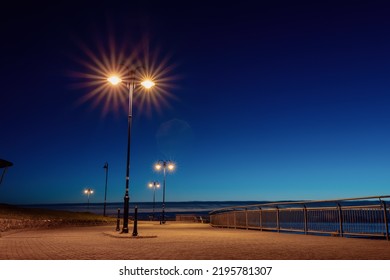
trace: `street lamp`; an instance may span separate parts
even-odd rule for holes
[[[130,161],[130,146],[131,136],[132,114],[132,103],[133,95],[135,87],[135,76],[137,68],[130,70],[127,66],[128,72],[128,79],[126,82],[126,87],[128,90],[129,101],[128,116],[128,124],[127,147],[127,154],[126,177],[126,186],[124,198],[124,207],[123,224],[122,233],[128,233],[128,223],[129,201],[129,183]],[[119,85],[123,80],[118,76],[113,75],[107,79],[112,85]],[[146,80],[141,83],[144,87],[149,88],[153,87],[155,83],[150,80]]]
[[[169,172],[170,172],[174,171],[175,167],[176,167],[174,162],[170,161],[159,160],[155,165],[155,169],[158,171],[163,170],[164,179],[163,184],[163,195],[162,214],[162,218],[160,222],[160,224],[165,224],[165,197],[166,179],[166,174],[167,168]]]
[[[103,167],[104,168],[106,173],[105,188],[104,206],[104,209],[103,216],[106,216],[106,204],[107,192],[107,188],[108,172],[108,164],[107,161]]]
[[[0,178],[0,186],[2,182],[4,177],[5,173],[9,167],[13,166],[13,163],[6,160],[0,159],[0,168],[4,168],[4,169]]]
[[[155,181],[148,183],[149,188],[153,188],[153,214],[152,216],[154,221],[155,213],[155,192],[156,188],[160,188],[160,183],[156,181]]]
[[[90,195],[94,193],[94,191],[90,188],[88,188],[84,190],[84,194],[86,194],[88,198],[88,210],[89,208],[89,199]]]

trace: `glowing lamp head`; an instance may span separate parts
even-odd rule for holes
[[[147,89],[149,89],[155,85],[156,84],[152,81],[148,79],[146,81],[145,79],[142,83],[141,81],[141,85]]]
[[[92,194],[95,192],[91,189],[85,189],[84,192],[86,194]]]
[[[161,170],[162,166],[160,163],[157,163],[155,166],[156,171],[157,170]]]
[[[148,185],[151,189],[153,187],[153,183],[149,183]]]
[[[158,182],[156,185],[156,188],[160,188],[160,184]]]
[[[173,163],[169,163],[168,165],[168,169],[171,171],[173,171],[175,169],[175,165]]]
[[[112,85],[117,85],[122,82],[121,78],[120,78],[117,76],[112,76],[107,79]]]

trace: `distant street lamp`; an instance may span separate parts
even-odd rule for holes
[[[0,168],[4,168],[4,169],[0,178],[0,186],[2,182],[5,174],[7,170],[7,168],[11,167],[12,165],[13,167],[13,163],[3,159],[0,159]]]
[[[160,183],[156,181],[155,181],[148,183],[149,188],[153,188],[153,213],[152,215],[154,221],[155,213],[155,192],[156,188],[160,188]]]
[[[165,224],[165,198],[166,180],[166,174],[167,168],[169,172],[175,171],[174,170],[176,166],[172,161],[168,161],[160,160],[155,164],[155,169],[158,171],[163,170],[164,179],[163,184],[163,195],[162,214],[162,218],[160,222],[160,224]]]
[[[89,199],[90,195],[94,193],[94,191],[90,188],[88,188],[84,190],[84,194],[86,194],[88,198],[88,210],[89,208],[89,202],[90,200]]]
[[[123,224],[122,233],[128,233],[129,229],[128,228],[129,204],[129,189],[130,155],[131,128],[132,122],[132,103],[133,95],[135,87],[135,76],[137,68],[130,70],[130,67],[127,67],[128,71],[127,81],[126,82],[126,86],[128,90],[129,103],[128,112],[128,124],[127,147],[127,154],[126,177],[126,186],[124,198],[124,205]],[[122,79],[117,76],[112,76],[107,79],[112,85],[117,85],[121,83]],[[156,84],[150,80],[146,80],[140,83],[144,87],[149,89]]]
[[[104,206],[104,209],[103,216],[106,216],[106,204],[107,192],[107,188],[108,172],[108,163],[106,162],[103,168],[104,168],[106,173],[105,188]]]

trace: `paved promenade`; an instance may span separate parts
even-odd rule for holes
[[[383,240],[375,240],[352,238],[329,237],[267,232],[213,228],[207,224],[169,222],[165,225],[161,225],[157,222],[140,222],[138,229],[140,238],[130,238],[131,234],[125,235],[115,232],[113,226],[83,227],[22,231],[3,234],[0,238],[0,259],[22,260],[31,259],[45,260],[90,259],[112,260],[131,259],[156,259],[171,260],[178,259],[189,260],[193,259],[202,260],[218,259],[222,260],[237,259],[305,259],[327,259],[331,260],[346,259],[390,259],[390,242]]]

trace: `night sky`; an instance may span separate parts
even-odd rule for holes
[[[95,73],[91,66],[101,59],[124,56],[124,60],[131,56],[163,70],[161,93],[153,92],[156,102],[149,104],[141,97],[146,93],[139,90],[134,97],[131,149],[130,201],[152,201],[152,191],[146,186],[149,180],[162,180],[162,175],[153,170],[153,164],[160,158],[177,162],[177,171],[167,176],[166,201],[282,200],[327,199],[390,194],[390,8],[380,1],[313,1],[307,2],[285,1],[95,1],[35,2],[27,4],[16,3],[1,7],[0,82],[0,157],[15,163],[8,170],[0,187],[0,202],[17,204],[85,202],[84,188],[89,187],[95,190],[90,202],[103,202],[105,178],[104,163],[109,163],[108,202],[122,202],[125,188],[127,125],[126,89],[116,92],[125,103],[116,104],[109,98],[113,93],[90,95],[95,89],[87,75]],[[158,190],[156,199],[161,201],[162,191]]]

